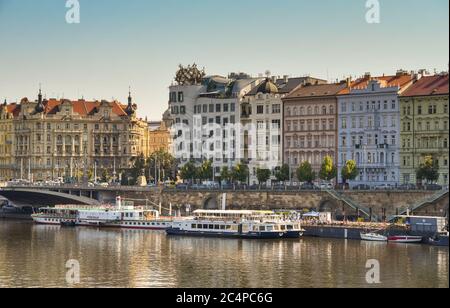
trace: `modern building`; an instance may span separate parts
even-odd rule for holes
[[[290,166],[292,172],[298,168],[301,163],[308,161],[316,172],[320,171],[321,166],[323,161],[326,156],[331,156],[336,162],[337,150],[337,94],[347,87],[347,82],[333,84],[308,83],[304,86],[298,88],[283,99],[284,117],[284,162]]]
[[[423,77],[406,90],[400,97],[401,125],[401,151],[400,155],[401,171],[401,183],[406,184],[417,184],[416,173],[424,158],[430,155],[439,166],[439,179],[438,183],[442,185],[448,185],[449,163],[449,80],[448,73],[444,73],[439,75]]]
[[[338,163],[339,179],[342,180],[341,170],[348,160],[355,160],[360,173],[357,178],[349,183],[352,186],[363,184],[373,186],[384,184],[395,186],[400,183],[400,109],[399,96],[413,83],[414,75],[404,71],[398,71],[396,75],[390,76],[372,77],[369,73],[353,82],[350,86],[339,93],[338,98]]]
[[[172,137],[172,150],[174,155],[182,165],[192,160],[199,164],[205,160],[213,159],[214,176],[219,176],[223,167],[232,167],[241,161],[240,153],[239,134],[235,129],[235,124],[240,124],[240,105],[242,98],[261,82],[261,78],[253,78],[245,74],[232,74],[228,77],[216,76],[205,76],[197,70],[188,70],[181,67],[176,76],[186,76],[186,78],[178,80],[176,84],[170,86],[169,108],[172,125],[170,128]]]
[[[7,139],[7,151],[11,150],[12,166],[5,167],[13,174],[7,178],[24,179],[36,181],[60,178],[86,178],[89,174],[93,175],[98,170],[97,178],[101,176],[101,172],[107,171],[111,177],[119,178],[122,171],[131,167],[136,157],[147,152],[146,143],[144,139],[148,123],[136,117],[136,105],[132,103],[132,98],[130,93],[127,106],[115,101],[88,101],[82,100],[72,101],[65,99],[44,99],[40,90],[37,101],[30,101],[26,98],[22,99],[20,104],[10,104],[2,107],[8,113],[2,112],[0,125],[9,128],[12,122],[12,132]]]

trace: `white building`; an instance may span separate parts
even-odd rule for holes
[[[241,135],[235,131],[232,124],[240,124],[240,103],[243,97],[261,82],[263,78],[252,78],[244,74],[232,74],[229,78],[218,76],[209,76],[202,79],[201,83],[191,84],[180,84],[170,86],[170,94],[169,105],[173,139],[173,153],[180,161],[181,165],[191,160],[200,163],[206,159],[212,159],[216,177],[220,175],[220,170],[225,166],[230,168],[241,161],[240,152],[240,138],[235,138]]]
[[[359,171],[359,176],[349,183],[351,187],[361,184],[373,186],[388,184],[395,186],[400,183],[400,113],[399,94],[412,84],[413,76],[400,70],[395,76],[372,77],[368,74],[355,82],[351,83],[351,87],[341,92],[338,98],[338,163],[339,179],[342,180],[341,170],[348,160],[355,160]]]
[[[326,81],[308,77],[291,78],[285,76],[281,78],[272,77],[267,79],[249,92],[244,98],[241,104],[241,123],[245,128],[252,128],[243,130],[244,147],[242,150],[242,157],[249,163],[250,177],[250,184],[258,184],[257,173],[257,169],[268,169],[272,171],[272,176],[269,183],[276,179],[275,177],[276,169],[282,166],[283,160],[283,103],[282,99],[299,87],[308,83],[325,83]]]

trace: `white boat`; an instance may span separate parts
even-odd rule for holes
[[[387,242],[388,241],[388,237],[375,233],[361,233],[360,235],[362,240],[365,241],[383,242]]]
[[[195,217],[188,220],[174,221],[172,227],[166,230],[167,234],[173,236],[187,236],[216,237],[246,239],[270,239],[293,238],[300,238],[303,234],[303,230],[299,222],[283,221],[280,216],[268,211],[216,211],[200,210],[194,212]]]
[[[145,209],[141,207],[127,206],[122,206],[120,198],[118,198],[115,206],[101,206],[97,207],[74,205],[63,205],[52,207],[42,208],[38,213],[31,215],[34,222],[38,224],[53,225],[63,225],[88,226],[114,228],[136,229],[159,230],[165,230],[171,226],[173,221],[173,217],[160,217],[159,211]]]

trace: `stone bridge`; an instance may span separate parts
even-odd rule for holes
[[[226,191],[226,199],[227,209],[300,209],[332,212],[335,217],[350,216],[369,217],[369,216],[384,220],[394,215],[404,214],[408,208],[416,215],[437,216],[448,216],[449,199],[448,192],[408,191],[351,191],[341,192],[313,191]],[[93,204],[107,202],[113,202],[117,196],[135,201],[137,205],[160,204],[167,209],[171,205],[176,209],[185,210],[185,205],[191,205],[191,209],[216,209],[221,208],[224,191],[186,191],[164,190],[152,188],[126,187],[93,188],[85,187],[69,187],[39,187],[17,188],[4,188],[0,194],[14,202],[18,200],[25,203],[29,200],[31,204],[43,204],[47,205],[72,203]]]

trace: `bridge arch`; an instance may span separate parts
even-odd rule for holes
[[[203,204],[203,209],[208,210],[218,210],[219,208],[219,204],[217,199],[218,199],[216,195],[209,195],[204,199]]]
[[[52,206],[62,204],[96,205],[100,204],[97,200],[91,199],[86,197],[57,192],[46,190],[37,190],[22,188],[4,188],[0,190],[0,195],[10,200],[13,204],[37,207]]]

